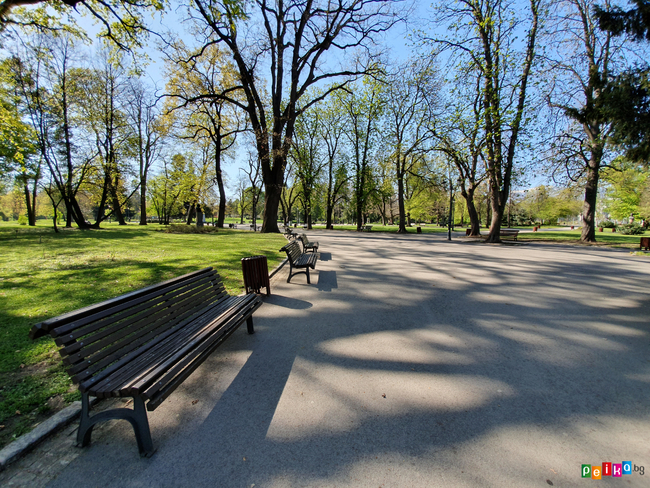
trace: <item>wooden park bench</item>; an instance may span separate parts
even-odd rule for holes
[[[310,284],[309,268],[314,269],[317,261],[317,255],[314,253],[303,253],[297,239],[292,241],[291,241],[281,248],[280,251],[286,252],[290,267],[289,276],[286,283],[289,283],[292,277],[297,274],[305,273],[307,277],[307,283]],[[304,269],[305,271],[292,272],[294,268],[299,269]]]
[[[211,268],[206,268],[47,320],[33,326],[29,335],[33,339],[49,334],[53,337],[69,373],[82,395],[82,413],[76,441],[81,446],[89,445],[94,424],[111,419],[124,419],[132,424],[141,456],[150,457],[154,452],[146,410],[153,411],[220,345],[245,321],[250,335],[254,333],[252,315],[262,302],[261,298],[254,294],[231,296],[227,293],[217,272]],[[118,408],[101,412],[90,417],[90,396],[99,398],[120,397],[133,397],[134,409]]]
[[[317,242],[310,242],[306,234],[300,234],[299,237],[303,245],[303,249],[304,253],[309,252],[310,249],[313,253],[318,251],[319,243]]]
[[[500,232],[500,237],[511,237],[514,239],[513,240],[517,241],[517,239],[519,231],[518,229],[501,229]]]
[[[362,227],[362,231],[369,232],[370,232],[373,226],[371,225],[363,225]]]

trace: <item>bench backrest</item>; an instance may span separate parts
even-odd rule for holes
[[[143,347],[153,346],[168,337],[178,328],[228,296],[218,273],[211,268],[201,270],[132,292],[34,325],[29,333],[32,339],[48,334],[54,338],[72,380],[80,385],[81,392],[86,390],[116,369]]]
[[[284,251],[287,255],[292,264],[297,262],[300,257],[301,257],[303,253],[300,245],[297,240],[293,240],[281,248],[280,251]]]

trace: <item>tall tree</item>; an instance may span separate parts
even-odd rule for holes
[[[36,140],[36,133],[32,127],[25,123],[23,119],[26,115],[24,105],[21,101],[21,89],[16,83],[16,78],[12,75],[11,60],[4,60],[0,65],[0,179],[13,173],[24,191],[28,223],[31,227],[36,224],[36,203],[38,183],[41,176],[41,159],[38,155],[37,146],[32,141]]]
[[[380,95],[380,87],[378,83],[370,81],[361,88],[354,91],[344,98],[344,106],[346,122],[345,134],[350,148],[350,157],[353,174],[351,178],[354,195],[354,212],[357,228],[360,232],[364,221],[364,216],[372,189],[371,183],[372,159],[372,152],[378,142],[380,117],[383,110],[383,101]]]
[[[650,158],[650,70],[646,62],[640,65],[629,67],[608,80],[603,90],[602,107],[608,121],[613,124],[611,138],[614,143],[625,149],[627,159],[647,163]],[[631,0],[635,7],[628,10],[607,3],[602,7],[598,5],[594,7],[595,15],[601,30],[608,32],[616,37],[630,37],[639,43],[650,40],[650,0]]]
[[[98,66],[86,72],[83,87],[86,102],[83,107],[84,122],[93,135],[98,156],[99,180],[98,184],[100,191],[96,221],[92,226],[99,229],[100,223],[113,215],[120,225],[126,225],[122,208],[124,204],[131,196],[124,196],[125,165],[132,149],[130,142],[132,135],[132,128],[128,123],[125,107],[131,103],[127,100],[128,78],[120,58],[114,60],[105,48],[96,58]],[[107,208],[111,209],[106,213]]]
[[[460,0],[456,3],[440,6],[438,23],[444,23],[452,29],[453,37],[446,39],[432,39],[443,46],[453,49],[455,54],[468,57],[468,61],[479,70],[482,82],[481,90],[483,109],[483,130],[485,134],[485,150],[492,211],[488,242],[500,242],[500,228],[509,195],[516,152],[527,106],[528,84],[535,58],[540,19],[540,0],[530,0],[526,9],[518,10],[518,4],[502,0]],[[519,40],[520,35],[526,39],[523,43]]]
[[[210,45],[196,52],[191,52],[181,41],[170,46],[168,64],[169,80],[167,84],[168,97],[172,100],[172,105],[167,108],[175,113],[182,121],[187,133],[185,137],[194,139],[201,138],[208,139],[213,145],[214,165],[220,200],[217,222],[217,227],[223,227],[227,202],[222,166],[224,157],[235,144],[237,135],[247,129],[246,125],[239,113],[237,107],[223,99],[215,98],[214,94],[236,87],[236,74],[233,64],[226,59],[225,52],[216,45]]]
[[[377,36],[391,28],[399,20],[394,10],[395,0],[342,0],[336,3],[319,0],[285,0],[269,3],[265,0],[254,0],[244,4],[218,0],[196,0],[192,3],[195,18],[200,18],[202,31],[207,33],[205,44],[221,43],[228,49],[238,71],[240,84],[239,89],[243,91],[245,102],[233,96],[234,91],[229,89],[214,96],[239,106],[247,113],[255,136],[265,189],[265,209],[262,227],[262,232],[278,232],[277,217],[288,154],[293,140],[296,119],[301,113],[333,92],[346,87],[356,77],[373,71],[371,60],[356,56],[357,63],[344,68],[335,59],[344,59],[347,52],[356,50],[358,54],[369,53]],[[307,92],[310,87],[328,81],[335,82],[322,93]],[[270,88],[269,97],[264,91],[268,81]],[[262,71],[265,67],[269,69],[265,76]]]
[[[384,94],[385,102],[385,139],[392,151],[390,155],[394,170],[394,179],[397,185],[397,199],[399,214],[398,233],[406,233],[406,215],[405,202],[407,198],[405,191],[405,179],[410,176],[418,177],[416,170],[423,160],[423,156],[430,148],[428,144],[432,136],[427,126],[433,115],[434,95],[439,89],[433,66],[429,63],[411,61],[397,68],[397,72],[389,78]],[[419,185],[410,185],[414,190]]]
[[[454,164],[460,177],[460,190],[466,204],[470,221],[470,236],[480,236],[480,219],[475,200],[476,190],[487,177],[485,169],[485,136],[483,126],[483,109],[480,71],[471,68],[467,69],[460,68],[456,81],[456,87],[449,95],[449,99],[447,103],[448,111],[444,116],[433,119],[430,128],[436,141],[434,149],[444,154],[448,160]]]
[[[347,169],[343,152],[343,136],[345,125],[340,115],[343,107],[342,92],[330,98],[327,103],[320,107],[322,115],[322,140],[324,144],[326,153],[326,163],[325,167],[327,183],[325,199],[326,209],[326,230],[331,228],[333,221],[333,211],[335,207],[345,196],[344,192],[348,180]]]
[[[301,188],[301,197],[305,214],[304,219],[308,229],[312,229],[312,209],[314,202],[317,185],[327,161],[323,156],[321,149],[322,144],[321,139],[323,129],[320,110],[316,107],[312,107],[312,109],[303,113],[297,120],[294,141],[290,153]]]
[[[140,225],[147,225],[147,212],[148,180],[150,171],[153,165],[160,157],[164,140],[169,128],[156,106],[157,101],[149,89],[144,85],[140,79],[131,79],[127,87],[128,96],[131,102],[125,108],[132,130],[132,136],[137,155],[140,196]]]
[[[67,35],[62,36],[38,36],[25,42],[23,51],[11,59],[11,68],[17,89],[24,105],[25,116],[36,133],[36,139],[40,158],[45,163],[66,207],[66,226],[70,227],[73,221],[82,229],[89,228],[76,196],[88,173],[92,156],[72,141],[77,128],[74,115],[79,111],[81,104],[77,71],[71,65],[74,58],[74,50],[73,39]]]
[[[553,26],[554,52],[550,53],[547,60],[554,75],[554,82],[550,85],[549,102],[565,119],[553,148],[558,165],[574,181],[584,181],[584,204],[582,214],[581,242],[596,242],[596,224],[595,220],[600,171],[612,157],[608,143],[611,127],[602,108],[604,98],[603,87],[618,62],[623,62],[622,43],[614,43],[611,34],[600,31],[592,14],[593,0],[565,0],[554,5]]]

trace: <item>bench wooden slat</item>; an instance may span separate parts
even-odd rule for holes
[[[60,346],[65,345],[75,340],[84,335],[101,328],[109,321],[116,321],[122,318],[121,313],[128,315],[131,309],[140,304],[146,305],[152,300],[161,299],[163,302],[168,293],[181,294],[185,291],[190,290],[198,286],[209,287],[213,274],[194,278],[185,283],[176,283],[171,286],[153,293],[142,295],[129,302],[123,302],[113,307],[105,308],[94,314],[87,315],[80,319],[56,328],[52,332],[55,336],[55,342]],[[102,319],[108,319],[103,322]]]
[[[66,324],[76,321],[110,307],[125,303],[144,295],[152,293],[175,284],[212,271],[212,266],[201,270],[190,273],[150,286],[95,304],[61,315],[33,325],[30,331],[29,335],[32,340],[48,334],[52,334],[53,331]],[[55,334],[54,337],[59,334]]]
[[[179,309],[175,309],[170,312],[157,314],[153,322],[149,322],[147,317],[142,318],[148,326],[131,330],[127,328],[122,332],[118,332],[113,336],[114,342],[99,351],[95,351],[97,345],[91,344],[69,358],[64,358],[64,363],[69,364],[69,373],[77,375],[88,368],[90,375],[111,363],[110,356],[119,350],[121,357],[130,350],[136,349],[153,337],[163,333],[167,330],[174,327],[197,311],[197,307],[187,307]],[[203,299],[206,306],[213,302],[207,296],[200,296],[196,298]]]
[[[193,372],[187,367],[186,369],[178,374],[175,378],[170,381],[165,389],[162,389],[150,396],[150,400],[147,404],[147,409],[151,411],[158,407],[174,390],[178,386]],[[200,364],[236,330],[236,327],[230,327],[216,340],[212,343],[210,347],[203,352],[195,361]],[[251,308],[249,316],[261,306],[261,302]],[[149,396],[149,392],[145,393]]]
[[[146,355],[148,351],[153,350],[157,347],[162,347],[168,342],[168,338],[177,333],[175,329],[169,329],[159,334],[155,330],[139,340],[136,344],[128,346],[119,351],[114,352],[113,356],[108,356],[102,361],[94,365],[72,379],[77,381],[78,379],[81,391],[91,391],[91,387],[107,379],[112,380],[111,374],[122,374],[124,370],[120,373],[116,373],[133,361],[146,361]],[[176,325],[179,328],[187,327],[199,314],[195,311],[188,311],[180,318],[184,319]],[[229,306],[225,301],[219,308]]]
[[[114,344],[130,334],[130,340],[136,339],[150,330],[157,328],[165,329],[171,327],[180,320],[179,316],[189,310],[197,308],[197,304],[192,300],[208,300],[212,295],[212,290],[204,290],[196,295],[185,295],[166,300],[166,307],[155,305],[150,313],[140,310],[134,315],[118,323],[83,337],[60,350],[61,355],[64,356],[64,364],[74,364],[80,360],[92,355],[110,345]],[[226,292],[224,290],[219,296],[225,296]],[[176,314],[176,318],[171,320],[172,314]],[[95,356],[96,360],[100,360],[102,356]]]
[[[178,340],[176,336],[171,337],[167,342],[159,344],[157,348],[149,350],[146,354],[139,357],[136,361],[129,364],[127,368],[123,368],[119,375],[113,375],[109,378],[111,386],[104,384],[98,384],[93,389],[94,393],[104,390],[109,392],[110,396],[131,396],[140,395],[146,385],[157,380],[158,376],[168,369],[182,357],[188,355],[191,350],[208,336],[214,329],[219,327],[225,316],[231,315],[236,312],[232,307],[238,306],[246,298],[245,297],[234,297],[230,308],[215,318],[209,315],[193,322],[191,330],[183,335],[182,341]]]
[[[149,374],[149,378],[143,377],[127,389],[136,394],[141,394],[144,398],[149,399],[172,380],[176,376],[182,372],[185,368],[210,347],[212,343],[224,334],[230,335],[239,325],[249,315],[254,311],[255,301],[247,297],[237,309],[234,314],[221,316],[217,319],[218,327],[210,325],[197,334],[195,344],[187,345]],[[152,378],[159,376],[157,380],[152,383]],[[152,385],[147,387],[147,383]]]

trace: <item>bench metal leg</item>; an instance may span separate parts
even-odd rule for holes
[[[253,317],[251,314],[251,316],[247,318],[247,329],[249,334],[254,334],[255,332],[253,326]]]
[[[306,268],[307,283],[310,284],[310,280],[309,267]]]
[[[150,457],[155,451],[150,432],[146,410],[143,399],[139,397],[133,397],[134,409],[123,408],[113,409],[98,413],[91,417],[90,413],[89,398],[88,393],[82,393],[82,407],[80,425],[77,434],[77,446],[84,447],[90,445],[92,430],[97,423],[108,420],[117,419],[121,419],[129,421],[134,429],[139,451],[142,457]]]

